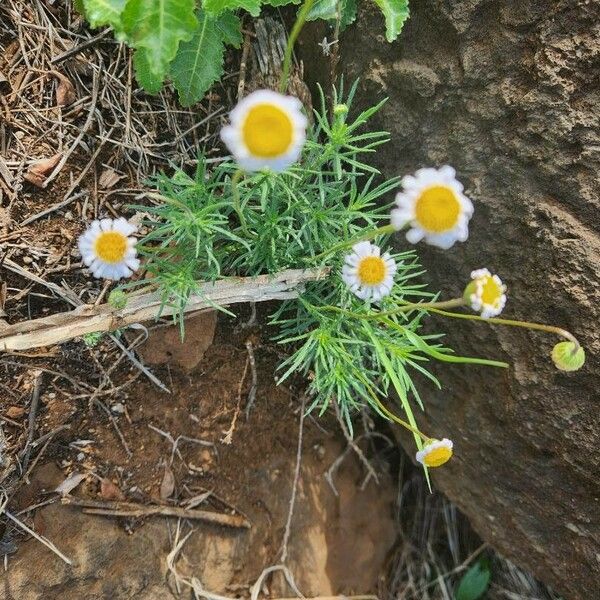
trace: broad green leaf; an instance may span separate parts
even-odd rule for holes
[[[319,19],[328,20],[335,20],[337,17],[338,0],[316,0],[307,16],[307,20],[311,21]]]
[[[219,16],[215,21],[216,25],[221,33],[224,43],[232,46],[236,48],[240,48],[243,40],[241,32],[241,22],[238,16],[231,12],[227,11],[219,15]]]
[[[223,34],[217,26],[215,18],[202,10],[198,10],[198,26],[191,40],[181,44],[178,52],[170,68],[170,74],[179,95],[180,103],[184,106],[189,106],[201,99],[214,82],[223,75],[223,57],[224,53]]]
[[[234,10],[241,9],[245,10],[253,16],[257,17],[260,13],[261,5],[261,0],[205,0],[202,5],[204,10],[215,15],[219,14],[225,10]]]
[[[262,3],[268,5],[275,7],[278,7],[290,4],[300,4],[302,0],[262,0]]]
[[[357,0],[316,0],[306,20],[314,20],[321,19],[329,21],[334,21],[338,19],[338,10],[340,21],[340,30],[344,30],[349,25],[355,21],[357,12]]]
[[[483,597],[489,585],[491,576],[490,570],[487,561],[481,560],[468,570],[462,578],[458,586],[455,596],[455,600],[478,600]]]
[[[408,0],[373,0],[380,9],[384,16],[386,25],[386,38],[389,43],[396,40],[400,33],[406,20],[409,18],[409,4]]]
[[[140,48],[135,53],[133,59],[137,80],[144,90],[151,94],[157,94],[160,90],[164,80],[164,76],[156,76],[150,66],[148,54],[145,48]]]
[[[125,34],[132,45],[140,55],[136,60],[136,72],[138,80],[148,91],[156,91],[156,85],[164,80],[170,63],[175,58],[180,42],[190,40],[197,26],[197,20],[194,13],[195,0],[129,0],[122,15],[122,21]],[[153,84],[148,88],[145,87],[148,83]]]
[[[109,25],[118,30],[121,28],[121,15],[125,7],[127,0],[80,0],[76,4],[77,11],[83,6],[85,16],[92,28]]]
[[[342,4],[342,11],[341,15],[340,28],[342,31],[356,20],[357,16],[357,0],[345,0]]]

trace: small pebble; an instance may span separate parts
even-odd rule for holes
[[[114,413],[118,414],[122,414],[125,412],[125,408],[123,404],[121,403],[116,403],[111,406],[111,409]]]

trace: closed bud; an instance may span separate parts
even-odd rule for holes
[[[122,309],[126,307],[127,301],[127,295],[121,290],[116,289],[116,290],[111,291],[109,295],[108,300],[109,305],[116,309]]]
[[[336,104],[333,109],[333,111],[334,115],[338,116],[339,115],[346,115],[348,112],[348,106],[345,104]]]
[[[585,359],[585,352],[583,348],[571,341],[564,341],[556,344],[552,351],[551,357],[556,367],[560,370],[569,372],[578,370],[584,365]]]

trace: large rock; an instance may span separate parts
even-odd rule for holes
[[[460,293],[472,269],[486,266],[498,273],[509,285],[507,316],[557,324],[574,331],[586,348],[589,360],[582,371],[564,375],[553,368],[549,355],[556,338],[535,332],[430,318],[430,325],[449,334],[445,341],[463,354],[507,359],[512,365],[509,371],[478,367],[445,366],[435,368],[443,383],[442,392],[429,387],[425,394],[427,414],[418,417],[423,430],[455,440],[456,458],[434,474],[434,482],[469,516],[478,532],[503,554],[527,568],[571,599],[599,598],[600,546],[600,444],[598,420],[600,218],[599,214],[600,126],[600,81],[599,2],[543,1],[422,0],[411,2],[412,15],[398,42],[390,46],[383,40],[383,20],[372,7],[363,9],[356,25],[344,35],[341,64],[347,77],[361,77],[359,101],[363,107],[385,96],[390,98],[373,125],[392,132],[392,142],[377,152],[376,160],[387,176],[412,172],[420,166],[454,165],[476,207],[469,241],[444,252],[420,245],[418,249],[433,287],[449,297]],[[398,245],[406,246],[403,236],[398,236]]]

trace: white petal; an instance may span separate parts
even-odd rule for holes
[[[407,241],[412,244],[415,244],[422,240],[426,233],[422,229],[415,227],[413,227],[407,231],[406,236]]]

